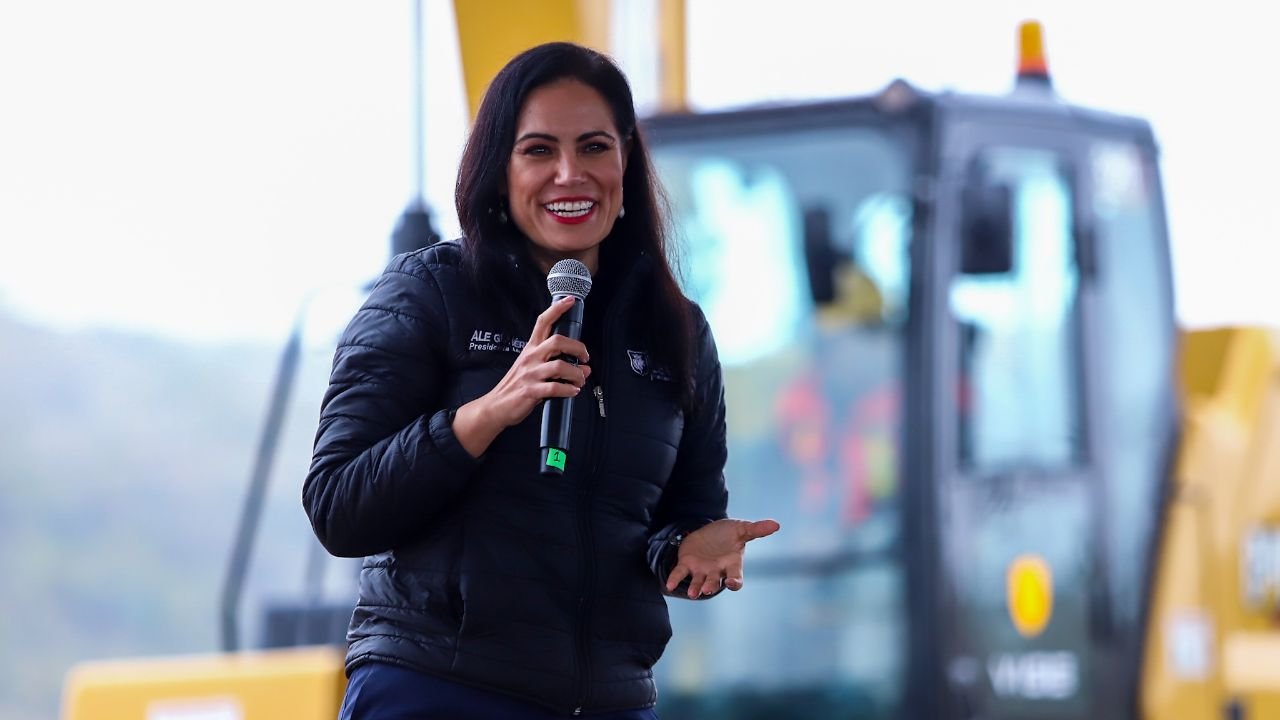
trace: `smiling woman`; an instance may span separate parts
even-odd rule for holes
[[[720,362],[705,315],[680,290],[669,265],[655,179],[626,79],[608,57],[576,45],[555,42],[521,53],[498,74],[484,96],[460,166],[455,201],[465,237],[396,257],[340,340],[303,496],[315,533],[331,554],[366,557],[350,633],[343,718],[572,717],[587,714],[599,720],[653,720],[656,695],[652,669],[672,635],[664,595],[696,599],[742,588],[745,543],[777,532],[778,522],[727,519],[725,406]],[[540,406],[554,397],[572,409],[567,437],[575,453],[558,475],[538,475]],[[550,304],[548,270],[565,259],[579,261],[590,271],[590,304],[568,295]],[[581,340],[554,331],[570,308],[581,320]]]

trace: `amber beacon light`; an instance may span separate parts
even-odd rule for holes
[[[1037,21],[1025,21],[1019,26],[1018,82],[1029,81],[1049,84],[1050,80],[1044,42],[1043,26]]]

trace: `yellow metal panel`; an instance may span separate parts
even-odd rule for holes
[[[613,4],[612,0],[576,0],[577,4],[578,24],[578,35],[571,41],[605,52],[613,51],[610,41],[610,24]]]
[[[1153,599],[1151,627],[1147,635],[1142,691],[1143,717],[1155,720],[1214,718],[1214,699],[1217,689],[1212,642],[1212,622],[1204,591],[1211,581],[1202,574],[1207,564],[1202,558],[1208,540],[1204,525],[1203,498],[1189,497],[1185,493],[1172,504],[1167,516],[1162,551],[1157,561],[1160,590]]]
[[[685,0],[659,0],[659,26],[658,30],[659,52],[659,101],[660,109],[665,112],[687,112],[687,58],[686,5]]]
[[[1224,648],[1224,673],[1226,680],[1226,697],[1241,702],[1245,711],[1244,718],[1280,718],[1280,631],[1275,630],[1265,633],[1238,633],[1227,641]]]
[[[609,3],[586,0],[453,0],[463,72],[471,116],[475,116],[484,93],[492,79],[510,59],[524,50],[545,42],[560,41],[574,42],[607,51]]]
[[[1250,426],[1257,420],[1260,405],[1265,397],[1265,390],[1271,382],[1270,372],[1273,362],[1273,352],[1270,333],[1262,328],[1224,328],[1184,333],[1182,350],[1184,391],[1191,402],[1211,400],[1241,423]]]
[[[1227,353],[1226,349],[1232,336],[1232,330],[1224,328],[1206,331],[1186,332],[1181,337],[1182,383],[1184,395],[1190,398],[1212,398],[1215,394]]]
[[[1228,694],[1247,693],[1261,691],[1280,692],[1280,632],[1256,633],[1236,633],[1224,643],[1224,672]]]
[[[193,717],[205,720],[332,720],[336,718],[345,686],[343,652],[338,648],[322,647],[217,655],[83,663],[70,670],[64,691],[61,720],[182,720]]]
[[[1182,378],[1186,412],[1172,504],[1167,517],[1156,570],[1142,692],[1144,717],[1153,720],[1181,720],[1220,717],[1229,702],[1240,701],[1248,717],[1280,717],[1280,628],[1275,607],[1246,601],[1245,582],[1247,572],[1267,572],[1266,568],[1253,569],[1245,551],[1250,535],[1280,525],[1280,343],[1269,331],[1256,328],[1229,328],[1185,333],[1182,345]],[[1186,660],[1200,656],[1207,660],[1201,665]]]

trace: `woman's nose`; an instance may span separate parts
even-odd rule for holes
[[[564,154],[560,159],[557,169],[556,182],[563,185],[572,184],[582,181],[582,173],[581,166],[577,158],[570,154]]]

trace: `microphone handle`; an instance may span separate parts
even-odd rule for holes
[[[573,405],[572,398],[551,398],[544,402],[541,430],[540,445],[541,449],[539,471],[544,475],[562,475],[566,464],[569,447]],[[581,338],[584,303],[581,298],[577,298],[573,306],[558,319],[553,327],[553,333],[566,336],[576,340]],[[577,365],[578,359],[574,357],[561,355],[561,359]],[[562,296],[555,295],[552,302],[558,301]]]
[[[574,305],[561,316],[555,323],[552,330],[553,334],[564,335],[575,340],[580,340],[584,309],[584,300],[575,296],[570,296],[575,298]],[[558,302],[561,298],[567,296],[558,294],[553,297],[552,303]],[[571,361],[576,362],[576,358]]]

